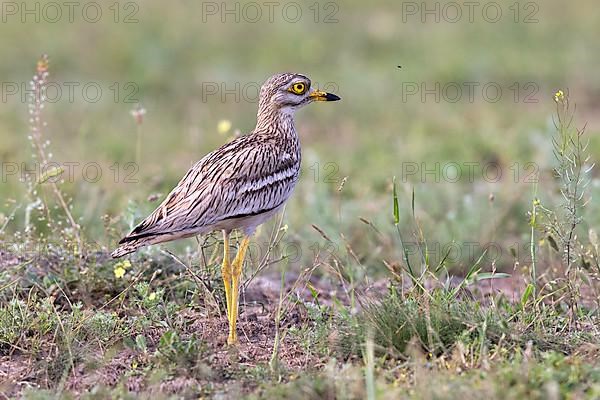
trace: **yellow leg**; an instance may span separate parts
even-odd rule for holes
[[[245,258],[246,251],[250,241],[249,237],[245,236],[243,239],[237,254],[231,266],[231,274],[232,278],[231,289],[232,289],[231,296],[231,314],[229,319],[230,323],[229,330],[228,344],[233,344],[237,343],[237,335],[236,330],[239,302],[239,291],[240,279],[242,272],[243,263]]]
[[[222,268],[222,275],[224,283],[225,293],[226,299],[227,315],[230,325],[231,323],[231,319],[232,293],[231,287],[232,281],[232,274],[229,251],[229,236],[227,232],[223,230],[223,236],[224,254]]]

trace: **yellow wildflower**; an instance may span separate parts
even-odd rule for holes
[[[218,133],[221,135],[223,135],[227,133],[231,129],[232,125],[230,121],[228,120],[221,120],[218,122],[217,129]]]
[[[126,271],[125,269],[120,266],[116,266],[114,269],[114,274],[117,279],[119,279],[123,277]]]
[[[156,293],[154,292],[152,292],[148,297],[149,300],[151,301],[156,299]]]
[[[555,102],[560,102],[564,100],[564,92],[561,90],[559,90],[555,93],[554,98]]]
[[[126,261],[117,262],[119,263],[115,264],[114,269],[113,271],[116,278],[118,279],[122,278],[125,274],[127,269],[131,267],[131,264],[129,260],[124,260]]]

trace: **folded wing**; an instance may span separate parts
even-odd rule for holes
[[[260,143],[254,143],[250,147],[246,141],[258,139],[250,134],[237,139],[210,153],[192,167],[156,210],[143,221],[127,236],[121,240],[120,244],[135,240],[157,236],[165,236],[165,241],[204,232],[217,223],[230,219],[259,214],[276,208],[285,202],[290,195],[299,174],[299,160],[294,159],[294,155],[283,152],[274,139],[262,138]]]

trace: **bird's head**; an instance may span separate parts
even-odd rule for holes
[[[259,99],[259,109],[275,109],[281,112],[289,113],[305,105],[315,101],[336,101],[341,99],[337,95],[312,88],[310,79],[304,75],[292,73],[281,73],[270,77],[261,87]]]

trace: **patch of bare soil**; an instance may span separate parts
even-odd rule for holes
[[[9,355],[0,357],[0,394],[4,394],[7,398],[11,398],[22,391],[28,388],[34,388],[38,387],[35,378],[33,363],[29,358],[16,354]]]
[[[275,308],[268,304],[260,307],[246,307],[239,320],[238,329],[239,344],[235,347],[225,345],[228,329],[227,320],[224,316],[219,318],[204,315],[192,310],[186,311],[184,317],[191,322],[180,335],[182,340],[188,340],[194,337],[201,343],[198,359],[193,367],[188,371],[181,367],[166,368],[169,372],[164,375],[152,377],[152,373],[141,376],[147,356],[123,347],[110,359],[98,360],[96,366],[78,365],[67,380],[65,388],[78,394],[88,391],[99,384],[112,387],[120,383],[129,391],[138,392],[142,390],[167,394],[195,395],[210,383],[212,389],[221,387],[224,392],[229,385],[237,382],[235,390],[249,391],[256,387],[256,381],[250,376],[245,380],[246,373],[261,364],[266,366],[271,358],[275,335],[274,319],[271,315]],[[302,350],[300,346],[289,337],[283,339],[279,359],[282,367],[289,371],[317,369],[322,363]],[[163,330],[158,330],[149,335],[148,354],[154,353]],[[286,319],[299,320],[299,315],[288,315]],[[289,324],[284,320],[283,325]]]
[[[9,252],[4,250],[0,250],[0,270],[12,266],[19,264],[19,260],[17,256]]]

